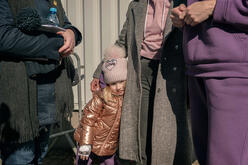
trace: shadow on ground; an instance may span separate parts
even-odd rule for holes
[[[49,151],[43,162],[43,165],[74,165],[75,155],[72,149],[72,146],[69,145],[68,141],[63,134],[62,136],[58,136],[50,139],[49,146]],[[73,128],[77,127],[78,123],[78,114],[73,112],[72,115],[72,117],[68,116],[61,116],[62,118],[60,125],[52,128],[51,133],[52,134],[64,131],[73,129]],[[75,143],[73,137],[73,133],[69,133],[68,135],[70,136],[72,141]]]
[[[74,165],[75,155],[72,149],[67,141],[64,136],[59,136],[55,144],[49,151],[43,162],[43,165]],[[51,139],[50,142],[51,144],[54,139]]]

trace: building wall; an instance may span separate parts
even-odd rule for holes
[[[83,38],[82,42],[74,51],[80,56],[82,72],[85,77],[82,82],[82,89],[81,87],[82,95],[82,101],[81,99],[83,105],[91,98],[90,85],[94,71],[102,58],[104,49],[109,45],[114,43],[117,38],[120,31],[125,20],[125,17],[128,5],[131,0],[62,0],[63,5],[69,19],[82,33]],[[76,89],[74,89],[75,99],[75,109],[77,109],[78,101],[77,96]]]

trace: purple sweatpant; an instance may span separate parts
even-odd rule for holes
[[[192,112],[192,126],[193,138],[196,154],[201,165],[248,165],[248,92],[248,79],[236,78],[199,78],[189,77],[189,86],[190,104]]]

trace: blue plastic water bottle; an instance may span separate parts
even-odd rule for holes
[[[55,24],[55,26],[59,26],[59,22],[58,18],[56,14],[57,10],[56,8],[50,8],[48,17],[47,18],[48,20]]]

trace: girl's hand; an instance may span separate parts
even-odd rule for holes
[[[100,83],[99,79],[95,78],[92,79],[94,80],[92,80],[90,85],[91,87],[91,91],[94,92],[100,90]]]
[[[88,160],[89,156],[80,156],[80,159],[84,160]]]
[[[83,160],[88,160],[89,156],[91,152],[91,145],[82,145],[81,147],[80,145],[79,152],[80,158]]]

